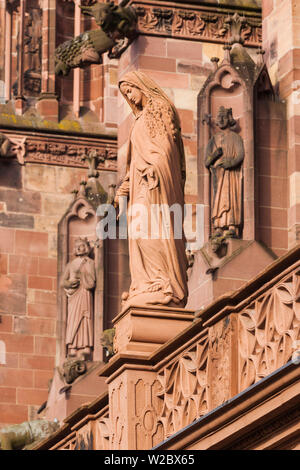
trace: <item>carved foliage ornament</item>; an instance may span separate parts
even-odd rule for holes
[[[97,169],[101,169],[116,170],[117,151],[114,147],[104,144],[100,148],[99,144],[95,146],[65,142],[47,141],[41,137],[40,139],[13,135],[5,135],[0,133],[0,156],[8,158],[11,157],[16,157],[19,163],[22,165],[27,162],[34,163],[42,163],[83,168],[88,166],[87,162],[83,157],[93,151],[97,158]]]
[[[182,37],[205,40],[215,42],[245,42],[249,45],[257,46],[261,41],[261,21],[257,18],[241,17],[236,13],[233,15],[217,14],[205,11],[197,11],[193,10],[162,7],[142,6],[138,4],[134,5],[137,16],[137,28],[138,32],[143,33],[163,34],[175,37]]]
[[[288,362],[292,358],[296,345],[299,341],[300,327],[300,269],[297,271],[288,275],[271,290],[257,299],[239,315],[239,334],[240,390],[243,390]]]

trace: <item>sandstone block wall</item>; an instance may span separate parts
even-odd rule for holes
[[[5,179],[2,174],[0,184],[0,224],[0,342],[2,351],[0,365],[0,427],[7,424],[20,422],[36,418],[36,411],[47,400],[49,380],[52,378],[55,365],[57,326],[57,224],[67,209],[72,199],[71,191],[79,186],[80,181],[86,179],[86,169],[27,163],[24,167],[13,161],[1,165],[5,170]],[[106,189],[109,181],[109,172],[100,175],[100,181]]]

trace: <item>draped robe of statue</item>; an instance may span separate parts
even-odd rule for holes
[[[179,204],[182,215],[178,221],[182,229],[184,202],[185,162],[183,146],[180,133],[179,120],[176,110],[162,90],[148,77],[140,72],[130,72],[124,76],[119,85],[122,93],[121,85],[125,82],[141,90],[147,98],[147,103],[140,112],[133,103],[124,94],[135,115],[135,122],[130,135],[127,156],[127,172],[124,180],[117,192],[117,196],[128,196],[128,215],[135,204],[141,204],[147,211],[149,221],[142,229],[149,234],[148,240],[144,237],[136,238],[132,237],[129,230],[129,249],[131,280],[131,284],[127,301],[137,305],[150,304],[159,304],[170,306],[184,307],[187,299],[187,260],[185,252],[185,240],[183,230],[181,237],[174,238],[174,220],[171,216],[169,230],[170,238],[151,239],[151,206],[165,204],[170,207],[174,204]],[[129,215],[128,220],[128,227],[132,220]],[[160,212],[159,221],[162,224],[162,216]]]
[[[226,129],[215,134],[209,141],[206,152],[206,166],[209,167],[212,174],[213,181],[214,197],[211,216],[212,220],[213,229],[227,229],[231,227],[235,227],[237,231],[241,227],[242,221],[242,171],[241,164],[244,158],[244,151],[243,140],[236,132]],[[212,163],[212,155],[217,148],[221,148],[223,152],[222,156]]]
[[[78,352],[90,353],[90,351],[93,346],[93,290],[95,286],[96,279],[94,261],[87,256],[82,257],[77,257],[67,265],[64,275],[64,286],[68,299],[68,313],[66,335],[66,344],[69,354],[74,355]],[[79,286],[74,288],[68,287],[68,281],[75,279],[79,279]]]

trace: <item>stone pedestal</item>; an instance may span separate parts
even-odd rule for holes
[[[22,116],[26,109],[26,99],[22,96],[20,95],[15,98],[15,111],[17,115]]]
[[[194,316],[192,311],[181,309],[162,307],[137,307],[132,306],[119,314],[113,321],[116,330],[115,343],[116,354],[100,374],[108,377],[107,381],[109,389],[109,411],[111,427],[111,450],[137,450],[148,449],[159,443],[164,438],[157,420],[160,410],[158,395],[159,385],[155,369],[151,364],[151,358],[161,346],[176,336],[192,323]]]
[[[153,352],[168,341],[176,336],[183,330],[190,325],[194,318],[193,311],[178,308],[158,307],[137,307],[129,307],[118,315],[113,321],[116,331],[114,347],[117,353],[131,353],[146,356]]]
[[[194,264],[189,273],[189,295],[187,308],[197,310],[204,308],[219,297],[226,294],[230,294],[255,276],[269,265],[275,259],[271,252],[264,247],[259,242],[254,241],[235,239],[227,239],[223,247],[222,245],[217,253],[213,251],[211,243],[207,242],[195,255],[195,259]]]
[[[57,122],[59,121],[59,107],[58,100],[57,96],[53,93],[46,93],[46,92],[41,94],[36,106],[38,112],[40,113],[41,117],[47,120]]]

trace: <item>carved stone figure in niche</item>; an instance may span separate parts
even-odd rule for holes
[[[212,237],[231,237],[235,238],[240,236],[242,225],[242,170],[241,165],[244,159],[244,147],[242,138],[235,132],[230,129],[237,123],[232,117],[232,109],[221,106],[218,113],[217,120],[217,126],[221,129],[210,140],[207,146],[205,160],[205,165],[211,172],[213,191],[213,199],[211,211],[212,233]]]
[[[41,15],[43,10],[37,9],[33,9],[26,13],[25,20],[24,43],[24,84],[25,92],[29,94],[36,95],[40,93],[41,89],[41,67],[42,23]]]
[[[80,357],[80,359],[89,359],[93,346],[93,292],[96,282],[96,278],[94,261],[89,257],[91,249],[87,239],[78,238],[75,242],[75,258],[67,264],[62,280],[62,284],[68,297],[66,340],[67,353],[68,357]]]
[[[102,54],[108,52],[109,58],[118,58],[131,43],[136,36],[136,13],[132,7],[125,7],[129,0],[123,0],[119,5],[115,5],[114,2],[104,3],[97,3],[91,6],[80,6],[83,13],[95,18],[95,22],[102,29],[96,30],[88,31],[78,36],[74,39],[67,41],[59,46],[55,52],[55,59],[56,63],[55,74],[60,74],[67,75],[71,68],[81,67],[85,67],[91,64],[102,64]]]
[[[124,309],[129,303],[137,305],[153,304],[184,307],[187,299],[187,260],[185,250],[185,239],[183,234],[179,237],[174,236],[174,219],[170,219],[168,236],[155,239],[151,234],[150,224],[152,226],[151,208],[160,206],[164,204],[169,208],[174,204],[180,207],[182,215],[177,220],[182,226],[183,216],[185,173],[185,159],[178,114],[175,108],[163,91],[151,79],[141,72],[136,71],[127,73],[119,83],[120,91],[131,107],[135,117],[135,123],[130,135],[127,157],[127,171],[124,181],[117,190],[115,201],[119,204],[120,214],[124,211],[124,197],[128,199],[128,227],[132,221],[130,214],[131,208],[138,204],[144,208],[144,213],[151,222],[143,226],[144,234],[139,237],[134,237],[129,233],[129,247],[131,282],[129,293],[124,293]],[[158,216],[159,225],[163,226],[164,222],[161,211]]]
[[[32,9],[30,12],[26,13],[25,22],[24,54],[29,56],[25,58],[25,65],[24,69],[27,70],[39,72],[41,71],[41,45],[42,29],[41,14],[41,10],[36,9]]]

